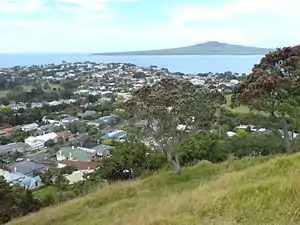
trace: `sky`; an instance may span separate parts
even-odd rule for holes
[[[279,47],[300,44],[300,31],[299,27],[300,15],[300,0],[294,0],[153,0],[0,0],[0,53],[71,52],[105,52],[158,49],[187,46],[202,43],[208,41],[215,41],[252,46],[267,47]]]

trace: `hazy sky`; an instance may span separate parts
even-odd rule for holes
[[[0,52],[98,52],[155,49],[190,45],[212,40],[231,43],[267,47],[273,47],[300,44],[300,31],[299,27],[300,15],[300,0],[295,0],[0,0]]]

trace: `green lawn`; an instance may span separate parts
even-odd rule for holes
[[[157,174],[141,180],[126,182],[121,182],[105,186],[87,195],[56,206],[50,207],[11,222],[12,225],[125,225],[238,225],[300,225],[300,154],[284,155],[273,157],[254,157],[218,164],[212,164],[208,162],[203,162],[193,167],[183,169],[182,175],[173,175],[171,171],[165,172],[163,171]]]
[[[0,93],[0,98],[5,98],[6,96],[9,91],[7,90],[1,90]]]
[[[234,113],[241,114],[246,114],[250,112],[250,111],[249,107],[245,106],[241,106],[234,108],[232,108],[230,107],[231,103],[231,96],[233,95],[229,94],[231,95],[226,95],[225,97],[227,102],[225,106],[226,108],[230,110]]]
[[[62,86],[58,84],[50,84],[51,89],[47,89],[47,90],[44,89],[45,92],[50,91],[54,88],[59,89],[57,88],[61,88],[62,90]],[[28,92],[29,91],[30,91],[35,87],[32,85],[23,85],[22,88],[23,86],[23,90]],[[11,90],[3,90],[1,91],[0,92],[0,98],[4,98],[8,95],[6,94]]]
[[[49,194],[55,193],[57,190],[57,188],[52,186],[45,186],[47,187],[42,187],[34,191],[34,195],[40,199],[42,199]]]
[[[239,114],[246,114],[251,112],[264,115],[268,115],[267,114],[266,112],[253,110],[251,111],[248,106],[243,105],[233,108],[230,107],[231,103],[231,97],[232,95],[230,94],[225,96],[227,102],[225,106],[226,108],[230,110],[234,113]]]

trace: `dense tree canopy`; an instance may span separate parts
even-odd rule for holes
[[[168,159],[172,166],[175,173],[180,173],[180,168],[178,150],[178,144],[187,131],[196,130],[205,130],[210,129],[214,122],[216,121],[218,105],[224,103],[225,99],[223,95],[217,91],[212,90],[200,89],[195,86],[187,80],[171,77],[167,77],[156,83],[151,86],[149,85],[143,87],[135,92],[131,101],[127,103],[128,108],[132,113],[133,118],[145,121],[145,133],[148,138],[152,139],[154,144],[160,148],[166,151]]]
[[[274,116],[275,116],[278,105],[283,102],[289,100],[300,94],[300,79],[299,81],[300,71],[300,44],[299,46],[280,48],[273,52],[271,52],[261,59],[260,63],[254,66],[250,74],[245,81],[237,86],[234,93],[232,102],[236,104],[245,103],[257,109],[270,112]]]
[[[268,112],[273,117],[278,120],[278,123],[281,124],[281,129],[283,130],[286,141],[286,147],[288,152],[293,152],[298,145],[299,140],[290,140],[292,139],[288,133],[288,130],[299,130],[300,108],[300,45],[297,46],[281,48],[267,54],[261,59],[260,63],[254,66],[251,73],[244,82],[237,86],[232,97],[232,101],[233,105],[244,104],[251,106],[254,109],[262,110]]]
[[[4,177],[0,176],[0,224],[3,224],[9,221],[14,218],[26,215],[31,212],[37,211],[40,207],[40,203],[39,200],[34,197],[31,191],[19,186],[13,185],[11,185],[4,180]]]

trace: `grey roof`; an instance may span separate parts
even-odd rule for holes
[[[20,161],[22,162],[18,162],[8,165],[8,167],[11,171],[15,172],[15,168],[16,168],[18,173],[21,173],[25,175],[29,174],[35,171],[39,171],[47,167],[46,165],[32,162],[28,161]]]
[[[60,120],[65,120],[69,121],[78,120],[78,117],[71,116],[67,116],[63,118]]]
[[[109,150],[112,149],[114,149],[114,147],[106,145],[101,144],[99,145],[98,145],[92,148],[93,149],[97,151],[95,152],[99,155],[101,155],[105,154],[105,155],[109,154]]]
[[[30,146],[29,145],[22,142],[14,142],[16,143],[12,143],[5,145],[0,146],[0,155],[3,155],[11,153],[19,152],[23,152],[28,151],[30,150]]]
[[[30,123],[32,124],[27,124],[22,127],[22,128],[27,129],[35,129],[40,126],[36,123]]]
[[[49,131],[51,131],[56,127],[52,124],[48,124],[44,125],[38,128],[38,130],[47,131],[51,130]]]

